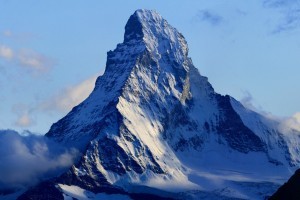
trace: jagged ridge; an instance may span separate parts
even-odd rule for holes
[[[278,132],[265,135],[270,128],[267,124],[257,131],[256,126],[246,123],[244,116],[259,115],[245,108],[230,96],[223,96],[216,93],[206,77],[201,75],[188,56],[188,47],[184,37],[155,11],[143,10],[137,10],[129,19],[125,29],[124,42],[117,45],[116,50],[107,52],[107,60],[105,73],[97,79],[94,90],[86,100],[77,106],[65,117],[53,125],[46,136],[60,142],[80,149],[83,154],[82,160],[66,173],[56,180],[56,182],[71,185],[76,185],[94,192],[102,192],[107,190],[130,191],[133,185],[146,186],[172,191],[204,188],[208,190],[220,187],[216,185],[211,187],[197,179],[204,178],[203,171],[208,174],[213,173],[206,166],[216,167],[220,170],[247,170],[251,174],[256,168],[251,169],[251,163],[270,167],[280,165],[280,170],[286,172],[291,163],[298,164],[291,157],[290,149],[284,146],[288,145],[284,136]],[[280,144],[269,144],[274,135],[281,140]],[[264,124],[263,119],[250,117],[250,121]],[[281,156],[274,155],[275,149]],[[229,178],[222,181],[233,181]],[[247,179],[247,175],[241,174]]]

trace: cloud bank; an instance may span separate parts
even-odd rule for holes
[[[27,188],[45,179],[59,175],[61,173],[72,165],[79,155],[78,151],[74,149],[67,149],[45,137],[32,134],[27,132],[27,134],[23,135],[11,130],[0,130],[0,191],[19,189]]]

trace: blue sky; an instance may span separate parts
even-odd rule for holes
[[[184,35],[189,45],[190,56],[202,75],[207,76],[217,92],[224,94],[229,94],[248,105],[253,105],[258,109],[282,117],[292,116],[300,111],[300,86],[299,82],[300,66],[300,0],[259,0],[247,1],[233,0],[223,1],[213,0],[209,1],[195,0],[179,1],[175,0],[153,1],[95,1],[76,1],[0,0],[0,129],[12,129],[21,130],[28,129],[35,132],[44,133],[48,131],[50,125],[62,117],[75,105],[88,95],[92,88],[96,77],[104,71],[107,51],[112,50],[123,41],[124,27],[129,17],[136,9],[143,8],[156,10]]]

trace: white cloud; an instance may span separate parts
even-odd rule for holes
[[[244,106],[251,110],[256,112],[270,120],[279,122],[278,123],[278,126],[279,130],[283,133],[288,133],[294,130],[300,133],[300,112],[295,113],[293,116],[289,117],[280,117],[273,114],[265,111],[259,106],[254,105],[254,100],[252,96],[249,92],[244,92],[245,95],[240,101]]]
[[[63,89],[59,92],[46,101],[41,103],[40,107],[44,110],[55,110],[65,112],[65,111],[69,111],[75,106],[82,102],[82,101],[88,97],[88,96],[92,91],[94,87],[96,79],[99,75],[95,75],[79,83],[72,86],[69,86]]]
[[[4,58],[9,60],[13,58],[14,54],[12,49],[9,47],[4,45],[0,45],[0,57]]]
[[[67,149],[52,141],[45,137],[27,133],[25,137],[14,131],[6,130],[0,130],[0,189],[12,189],[25,188],[33,185],[44,179],[53,177],[58,175],[63,171],[70,167],[79,154],[77,150],[73,149]]]
[[[244,91],[244,96],[240,101],[244,106],[252,110],[255,110],[255,108],[253,104],[253,98],[251,94],[247,91]]]
[[[284,130],[292,129],[300,132],[300,112],[295,113],[292,117],[290,117],[285,119],[281,122],[280,127],[283,131]]]

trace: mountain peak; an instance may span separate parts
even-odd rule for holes
[[[139,9],[138,11],[137,9],[133,15],[136,15],[143,26],[143,28],[147,27],[163,25],[167,23],[167,21],[158,13],[154,10]]]
[[[176,62],[181,63],[187,57],[188,53],[188,46],[186,41],[182,34],[178,30],[173,27],[159,14],[156,11],[143,9],[140,9],[135,11],[133,15],[129,19],[125,27],[124,43],[129,43],[139,41],[143,41],[146,47],[153,55],[159,59],[163,54],[168,54],[172,51]]]
[[[125,27],[125,29],[124,42],[129,41],[132,39],[142,39],[147,33],[145,29],[151,29],[165,23],[167,21],[163,19],[161,15],[159,15],[156,11],[143,9],[139,9],[134,12],[130,17]]]
[[[273,182],[275,173],[284,176],[288,171],[289,167],[299,166],[299,149],[293,145],[300,142],[296,136],[289,137],[280,133],[276,126],[262,116],[243,107],[240,103],[229,96],[223,96],[216,93],[206,77],[201,75],[188,56],[188,49],[186,41],[182,35],[155,11],[145,10],[137,10],[129,19],[125,28],[124,42],[117,45],[116,49],[108,52],[105,73],[98,78],[93,91],[90,96],[59,121],[52,126],[46,136],[62,144],[78,148],[83,155],[79,162],[55,181],[57,188],[73,185],[93,192],[106,191],[120,192],[134,190],[135,187],[161,189],[167,191],[193,190],[199,188],[205,191],[222,191],[227,194],[227,189],[220,185],[230,185],[232,193],[229,197],[247,198],[248,194],[239,191],[247,186],[240,180],[252,180],[256,183],[262,180]],[[219,181],[209,177],[218,177]],[[258,173],[264,176],[253,176]]]

